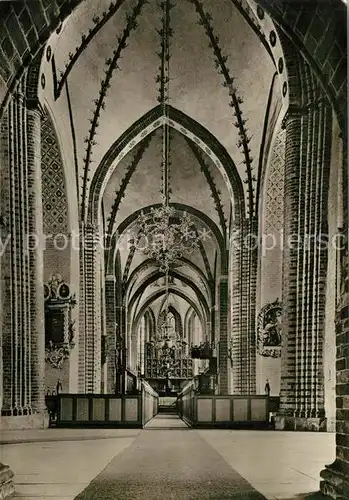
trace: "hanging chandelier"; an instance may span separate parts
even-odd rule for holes
[[[170,26],[170,11],[172,7],[168,0],[162,4],[163,12],[163,28],[160,32],[162,36],[161,50],[161,74],[157,79],[160,83],[160,95],[159,100],[163,107],[162,146],[162,206],[158,208],[153,208],[147,213],[142,212],[136,221],[140,229],[139,237],[143,243],[141,247],[144,254],[149,258],[156,260],[162,272],[166,273],[175,262],[199,248],[200,237],[190,216],[185,212],[179,214],[169,202],[170,189],[169,184],[170,152],[170,135],[168,122],[169,118],[168,113],[170,97],[170,46],[169,39],[172,34],[172,30]]]
[[[163,204],[160,208],[153,209],[147,214],[142,213],[137,220],[140,227],[140,241],[143,241],[142,246],[143,252],[148,258],[156,260],[162,272],[168,271],[173,263],[179,259],[193,252],[199,245],[199,238],[192,220],[188,214],[184,212],[181,218],[178,217],[175,209],[167,204]]]

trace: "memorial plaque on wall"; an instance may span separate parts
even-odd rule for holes
[[[55,344],[64,342],[64,311],[51,311],[53,310],[45,312],[45,336],[46,344],[47,346],[51,340]]]

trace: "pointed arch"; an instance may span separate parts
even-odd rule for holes
[[[177,309],[172,305],[170,304],[168,308],[168,312],[172,314],[174,316],[175,322],[175,326],[176,332],[178,332],[181,338],[182,336],[183,338],[183,325],[181,316]],[[167,311],[163,309],[159,311],[157,324],[159,325],[162,318],[166,315]]]
[[[156,331],[156,320],[155,315],[150,305],[144,313],[145,322],[146,334],[146,342],[148,342],[151,338],[152,334]]]
[[[133,320],[131,330],[133,332],[137,332],[138,328],[139,322],[143,315],[145,310],[156,300],[160,297],[166,294],[166,290],[161,290],[155,292],[148,297],[146,301],[142,306],[137,314]],[[205,319],[202,313],[194,301],[183,292],[175,288],[170,287],[168,292],[180,297],[188,303],[196,313],[202,323],[203,331],[206,331],[206,326]]]
[[[213,134],[192,118],[170,105],[166,105],[165,116],[163,106],[158,105],[144,115],[137,121],[115,141],[104,156],[96,170],[91,183],[89,195],[89,199],[84,201],[88,204],[88,222],[97,223],[100,219],[100,210],[101,200],[106,186],[113,172],[122,158],[147,136],[162,125],[165,121],[169,125],[194,142],[209,156],[216,166],[220,170],[232,199],[234,199],[234,215],[236,220],[243,219],[245,212],[245,201],[243,185],[241,179],[234,162],[224,147]]]
[[[179,273],[173,270],[169,270],[169,275],[185,283],[193,290],[197,297],[199,302],[204,309],[207,317],[209,317],[209,306],[207,302],[205,297],[199,288],[191,280]],[[164,276],[164,273],[156,270],[144,279],[133,295],[130,299],[128,305],[129,310],[132,310],[133,305],[134,305],[139,297],[141,297],[146,288],[158,279]]]
[[[131,293],[134,285],[142,272],[148,269],[153,269],[153,267],[158,267],[157,262],[153,259],[146,259],[137,267],[133,270],[126,284],[125,289],[125,293]],[[212,300],[214,291],[212,285],[201,269],[188,259],[182,257],[178,260],[186,266],[195,272],[202,281],[204,283],[207,293]]]

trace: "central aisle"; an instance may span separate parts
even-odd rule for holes
[[[210,445],[203,441],[195,430],[178,428],[174,430],[143,430],[131,446],[114,458],[106,467],[75,500],[112,500],[193,499],[214,499],[218,500],[231,499],[245,499],[262,500],[266,498],[259,493],[222,458]]]
[[[157,414],[145,427],[145,429],[152,430],[156,429],[158,430],[163,429],[161,430],[168,429],[188,429],[188,425],[175,414]]]

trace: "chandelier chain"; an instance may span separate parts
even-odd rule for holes
[[[161,60],[160,75],[157,80],[160,84],[160,94],[158,99],[162,106],[163,110],[162,143],[162,180],[161,184],[162,204],[160,208],[152,208],[149,213],[140,215],[138,221],[144,241],[143,251],[148,257],[157,261],[162,272],[166,273],[167,293],[168,295],[168,273],[170,266],[187,254],[192,252],[199,247],[199,238],[194,224],[189,215],[185,212],[180,216],[174,207],[170,205],[170,188],[171,142],[169,120],[170,82],[170,39],[173,34],[171,26],[170,10],[174,7],[169,0],[161,1],[160,6],[162,10],[162,29],[158,32],[161,37],[161,53],[158,54]]]
[[[163,12],[162,23],[163,21],[162,34],[162,58],[161,62],[162,70],[162,87],[163,89],[161,95],[163,109],[163,113],[162,144],[162,184],[163,205],[168,207],[169,203],[169,192],[170,194],[169,181],[170,153],[170,131],[168,126],[170,94],[170,38],[173,34],[170,24],[170,11],[172,7],[169,0],[162,3]]]

